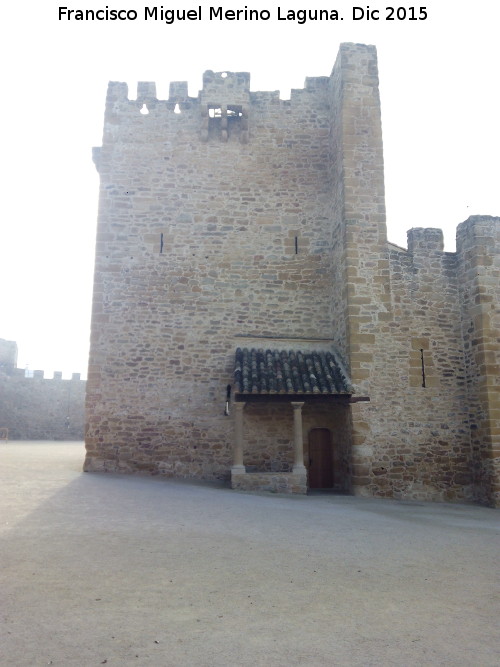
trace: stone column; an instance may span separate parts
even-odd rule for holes
[[[243,464],[243,411],[246,404],[245,402],[234,402],[235,418],[235,437],[233,455],[233,465],[231,470],[232,474],[243,474],[246,472],[245,467]]]
[[[304,465],[303,443],[302,424],[302,414],[301,412],[304,402],[291,402],[294,412],[294,460],[293,473],[306,473],[306,469]]]

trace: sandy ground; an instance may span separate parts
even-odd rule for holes
[[[0,444],[1,512],[1,620],[0,665],[4,666],[67,665],[252,666],[392,666],[443,665],[484,667],[500,665],[498,571],[499,511],[474,506],[414,503],[326,495],[293,497],[241,494],[217,485],[185,483],[148,477],[82,474],[83,443],[12,442]]]

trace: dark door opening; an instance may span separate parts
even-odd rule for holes
[[[315,428],[310,431],[309,436],[309,466],[308,470],[309,474],[309,488],[314,489],[329,489],[333,488],[334,482],[334,470],[332,444],[330,430],[326,428]]]

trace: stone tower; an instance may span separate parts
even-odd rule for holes
[[[231,479],[233,487],[301,493],[314,486],[376,496],[440,500],[475,499],[493,504],[498,473],[493,456],[496,427],[495,329],[498,313],[498,228],[498,219],[479,218],[463,223],[458,253],[444,253],[439,229],[411,229],[408,250],[389,244],[386,235],[381,121],[376,50],[371,46],[343,43],[330,77],[307,78],[304,90],[293,90],[290,101],[280,100],[278,92],[251,92],[248,73],[205,72],[199,96],[190,98],[185,82],[171,83],[169,100],[157,100],[153,83],[139,83],[137,100],[128,100],[126,84],[109,83],[102,148],[93,151],[101,181],[90,360],[87,388],[86,470],[136,472],[186,477]],[[497,241],[483,246],[485,228]],[[485,269],[479,274],[473,270],[478,261]]]

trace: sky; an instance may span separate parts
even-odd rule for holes
[[[391,241],[406,248],[406,231],[413,227],[438,227],[444,230],[446,251],[455,250],[455,226],[473,214],[500,215],[500,49],[498,42],[500,3],[490,0],[462,3],[455,0],[422,0],[426,5],[393,3],[407,19],[387,21],[389,1],[364,3],[310,0],[226,2],[221,4],[208,0],[163,2],[163,6],[138,2],[115,3],[27,0],[22,3],[6,3],[2,9],[0,45],[3,66],[1,140],[3,165],[0,234],[0,338],[18,342],[18,367],[45,371],[45,378],[60,370],[65,378],[78,371],[85,378],[87,369],[99,179],[91,158],[91,147],[101,145],[105,97],[108,80],[128,82],[130,99],[136,98],[136,81],[156,81],[158,99],[167,99],[170,81],[188,81],[191,97],[201,89],[203,71],[249,71],[252,90],[280,90],[282,99],[288,99],[291,88],[302,88],[306,76],[329,76],[341,41],[375,44],[378,52],[383,132],[388,236]],[[70,9],[122,9],[138,11],[136,21],[96,21],[58,20],[61,5]],[[144,20],[144,7],[193,10],[202,5],[202,21],[167,22]],[[209,21],[209,6],[226,10],[245,9],[269,10],[269,21]],[[337,10],[343,21],[278,20],[278,7],[282,17],[302,8]],[[357,14],[371,17],[354,21],[353,6]],[[426,19],[407,20],[412,15]]]

